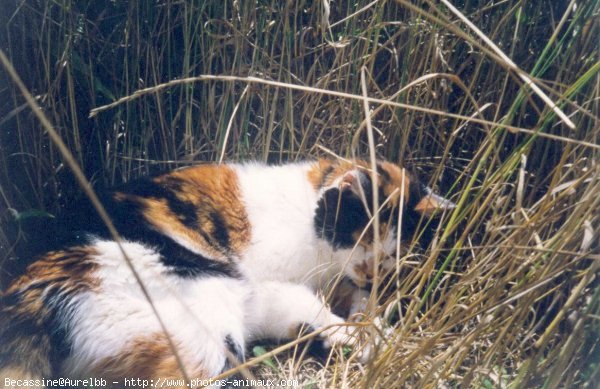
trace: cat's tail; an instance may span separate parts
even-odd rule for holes
[[[36,259],[27,268],[25,273],[15,278],[8,288],[0,297],[0,388],[25,387],[35,388],[48,386],[44,380],[55,377],[71,347],[68,341],[67,328],[64,322],[75,308],[74,298],[84,292],[91,290],[96,281],[90,275],[96,264],[92,257],[97,254],[93,247],[79,246],[61,250],[51,251]],[[12,380],[28,380],[20,383]]]
[[[18,294],[9,293],[0,297],[0,389],[17,388],[45,388],[45,378],[50,378],[52,373],[51,359],[52,351],[51,335],[41,319],[35,317],[36,312],[31,311],[35,308],[35,303],[28,305],[15,304],[15,299],[19,299]]]

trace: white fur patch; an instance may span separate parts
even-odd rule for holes
[[[337,275],[344,273],[356,279],[357,275],[354,266],[368,260],[372,261],[373,253],[367,251],[361,246],[351,249],[339,249],[334,251],[331,245],[317,236],[314,225],[314,217],[319,197],[323,194],[323,190],[317,192],[307,178],[312,163],[300,163],[281,166],[267,166],[256,164],[234,165],[240,184],[242,199],[245,205],[252,228],[252,239],[248,249],[241,255],[240,268],[245,276],[254,280],[273,280],[300,283],[310,286],[314,290],[324,287],[335,280]],[[390,255],[396,248],[395,234],[391,230],[381,243],[380,252]],[[340,177],[332,186],[339,185]]]
[[[324,335],[328,340],[331,336],[331,343],[343,342],[345,340],[342,327],[334,326],[345,321],[333,314],[313,292],[306,286],[297,284],[274,281],[255,283],[252,287],[251,309],[249,309],[247,319],[247,339],[251,341],[263,338],[285,339],[290,337],[294,331],[301,325],[311,326],[310,330],[319,330],[334,325]]]
[[[256,280],[275,280],[302,283],[314,288],[324,284],[334,274],[340,271],[339,264],[333,261],[331,249],[319,244],[314,228],[314,216],[318,198],[318,194],[308,180],[307,174],[311,166],[310,162],[280,166],[268,166],[253,164],[233,166],[238,176],[242,197],[252,229],[251,243],[240,259],[240,268],[246,277]]]
[[[201,365],[211,374],[219,374],[225,362],[223,339],[228,336],[243,346],[244,311],[248,290],[243,281],[226,277],[208,276],[204,278],[186,279],[168,273],[166,267],[160,263],[158,252],[139,243],[125,242],[123,247],[147,289],[157,310],[176,345],[183,360],[193,366]],[[73,374],[85,375],[89,367],[126,349],[133,340],[163,332],[155,315],[123,257],[116,243],[111,241],[95,241],[94,246],[99,253],[93,259],[100,265],[94,276],[100,280],[100,287],[98,291],[87,292],[78,296],[77,305],[70,324],[73,353],[65,363],[65,370]]]

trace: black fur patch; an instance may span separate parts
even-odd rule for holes
[[[319,186],[319,188],[322,188],[327,180],[329,176],[333,171],[334,170],[334,166],[333,165],[329,165],[324,169]]]
[[[244,349],[241,344],[236,343],[230,335],[227,335],[224,340],[226,348],[231,355],[235,357],[240,364],[245,362],[245,356]],[[244,377],[239,373],[237,373],[225,379],[229,383],[236,381],[236,383],[241,383],[245,382]],[[221,372],[224,372],[231,369],[235,367],[227,357]],[[243,388],[248,386],[233,385],[229,384],[224,387],[226,388],[241,387]]]
[[[351,190],[340,190],[336,188],[328,189],[319,200],[314,220],[316,234],[331,243],[334,248],[350,248],[357,244],[352,234],[362,232],[370,220],[366,208],[367,206],[372,216],[374,210],[372,201],[373,191],[371,179],[365,172],[358,172],[362,175],[359,180],[364,193],[365,203],[359,196]],[[380,212],[379,216],[381,222],[397,225],[397,212],[385,206]],[[378,190],[379,206],[384,203],[386,197],[382,190]]]
[[[176,192],[180,191],[183,184],[180,179],[173,177],[166,177],[163,184],[158,184],[151,179],[142,179],[137,181],[132,185],[128,185],[128,189],[127,193],[146,198],[153,198],[159,200],[165,200],[172,213],[187,227],[194,230],[199,228],[199,224],[197,212],[197,208],[193,203],[179,199],[176,195]]]
[[[0,310],[0,328],[2,329],[0,333],[0,366],[28,366],[33,371],[37,372],[42,375],[50,377],[58,371],[58,363],[60,360],[60,356],[55,354],[52,343],[64,344],[63,339],[53,339],[49,335],[51,330],[48,321],[37,317],[33,317],[25,314],[14,314],[8,308],[2,307]],[[15,298],[11,296],[0,301],[0,305],[6,305],[10,304],[9,300]]]
[[[229,247],[230,243],[230,239],[228,229],[228,227],[220,213],[216,211],[212,211],[210,214],[210,219],[214,227],[212,234],[213,239],[208,241],[215,240],[222,250],[227,251]]]
[[[299,346],[304,349],[305,349],[308,354],[314,357],[323,362],[327,360],[331,352],[331,347],[325,347],[325,340],[322,336],[318,336],[299,344]],[[299,332],[300,336],[308,334],[317,331],[312,325],[304,324],[299,327]]]
[[[197,277],[206,274],[219,274],[234,277],[238,277],[237,271],[230,265],[202,256],[187,249],[151,227],[144,217],[144,206],[137,201],[116,201],[113,197],[113,191],[99,193],[99,197],[117,230],[123,239],[141,243],[153,248],[160,253],[162,262],[171,269],[173,273],[183,277]],[[91,237],[99,237],[108,240],[112,239],[108,230],[89,201],[85,200],[65,212],[60,224],[63,228],[62,238],[56,238],[56,244],[60,247],[64,247],[88,243]],[[215,238],[198,227],[197,210],[193,204],[178,199],[170,190],[147,179],[142,179],[117,190],[144,197],[166,199],[170,208],[180,219],[184,223],[202,235],[209,242],[214,242]],[[222,232],[226,227],[221,220],[213,215],[216,231],[219,244],[229,241],[229,236]],[[167,183],[174,188],[181,183],[176,178]]]
[[[337,187],[326,191],[318,202],[316,213],[314,217],[314,224],[317,235],[331,243],[334,248],[350,248],[354,246],[355,240],[352,236],[354,232],[359,231],[367,225],[369,218],[362,201],[354,194],[349,189],[341,192]]]
[[[383,181],[391,181],[392,179],[389,174],[387,170],[384,169],[382,164],[379,161],[377,164],[377,173],[382,177]]]
[[[225,338],[225,344],[226,348],[228,351],[230,353],[236,358],[239,363],[244,363],[245,359],[245,357],[244,348],[239,343],[235,342],[231,336],[227,335]],[[232,368],[234,366],[232,366],[228,368]],[[227,364],[229,361],[225,363]],[[226,369],[222,370],[225,371]]]
[[[170,267],[172,272],[182,277],[197,277],[205,275],[217,275],[221,274],[233,277],[239,277],[238,273],[231,265],[209,259],[193,252],[174,242],[163,235],[157,234],[153,246],[160,252],[162,262],[166,265]],[[162,241],[162,245],[156,246],[156,241]]]

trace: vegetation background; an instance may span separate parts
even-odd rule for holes
[[[289,350],[265,360],[253,370],[257,375],[297,378],[307,387],[589,387],[599,387],[600,291],[598,284],[598,246],[600,175],[598,161],[600,129],[599,3],[595,1],[454,0],[455,12],[445,1],[397,0],[312,1],[166,0],[144,1],[35,0],[3,0],[0,16],[0,46],[87,176],[98,185],[110,185],[151,173],[202,161],[237,160],[290,161],[335,153],[345,157],[369,154],[368,135],[371,130],[377,155],[411,167],[459,204],[429,246],[399,261],[397,276],[378,313],[386,317],[392,331],[372,361],[363,367],[347,354],[330,360],[324,365]],[[36,236],[28,236],[22,227],[29,222],[42,223],[82,194],[68,167],[3,66],[0,77],[0,268],[4,280],[21,260],[12,249],[16,243],[35,244]],[[460,17],[470,20],[530,77],[574,123],[573,129],[523,81],[518,72]],[[90,117],[90,111],[140,90],[175,80],[178,84],[149,91]],[[365,115],[363,94],[378,100],[369,102],[370,118]],[[187,82],[180,80],[201,75],[218,77]]]

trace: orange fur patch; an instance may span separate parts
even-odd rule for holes
[[[311,168],[308,173],[308,179],[311,184],[316,191],[322,188],[327,174],[331,171],[333,163],[331,160],[324,159],[320,159],[315,162]]]
[[[137,378],[157,381],[167,379],[182,380],[184,376],[164,334],[159,333],[152,336],[139,337],[131,342],[128,347],[115,356],[104,359],[92,367],[92,374],[107,379],[108,383],[128,378]],[[208,374],[201,365],[190,365],[183,361],[187,376],[191,379],[197,378],[202,379],[209,378]],[[187,388],[185,384],[181,386],[169,386],[175,388]]]
[[[356,274],[360,275],[362,279],[368,281],[372,280],[374,272],[372,260],[371,263],[367,263],[370,262],[366,260],[361,262],[362,263],[354,265],[354,270]]]
[[[397,165],[387,162],[381,162],[380,167],[389,175],[390,179],[381,183],[381,186],[386,197],[391,196],[395,189],[404,190],[404,204],[407,204],[409,199],[409,187],[411,180],[409,175]],[[391,201],[392,206],[397,207],[400,197],[400,190],[394,195],[392,196]]]
[[[249,244],[251,229],[244,206],[240,200],[241,196],[237,176],[229,166],[209,165],[201,165],[176,171],[154,178],[152,182],[171,191],[178,201],[190,205],[196,213],[192,215],[196,221],[194,226],[187,225],[182,221],[181,216],[174,213],[166,199],[160,198],[144,197],[126,193],[116,192],[114,198],[118,201],[128,200],[141,205],[144,209],[143,215],[147,222],[166,235],[185,242],[199,252],[205,253],[215,260],[225,262],[229,261],[231,254],[237,255]],[[226,246],[216,238],[221,235],[227,237]],[[174,179],[177,183],[176,188],[169,185]]]
[[[34,384],[39,382],[40,385],[21,385],[21,387],[25,387],[29,389],[42,389],[46,387],[41,385],[42,380],[43,379],[48,377],[37,371],[35,373],[26,371],[21,368],[13,367],[3,367],[5,368],[0,369],[0,379],[2,380],[0,383],[0,389],[16,388],[20,386],[13,386],[5,385],[5,379],[12,380],[23,381],[27,381]]]
[[[34,283],[41,285],[45,284],[61,289],[62,292],[73,293],[83,290],[93,289],[97,284],[97,280],[92,277],[91,273],[97,267],[92,257],[99,254],[93,247],[83,246],[69,248],[65,250],[55,251],[47,253],[28,267],[26,273],[12,283],[6,293],[13,293]],[[35,301],[43,291],[39,288],[29,288],[25,293],[26,298],[31,301],[32,307],[38,307],[39,303],[35,303]]]
[[[63,303],[71,296],[85,291],[95,289],[98,285],[98,280],[93,277],[92,272],[97,266],[91,257],[97,253],[93,247],[76,247],[65,250],[50,252],[29,266],[27,272],[12,283],[3,295],[5,299],[0,307],[0,335],[3,341],[0,359],[9,364],[3,367],[1,373],[14,378],[31,376],[48,377],[53,373],[49,357],[52,347],[51,335],[44,330],[52,323],[53,314],[45,303],[49,298],[60,299]]]

